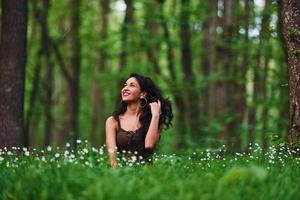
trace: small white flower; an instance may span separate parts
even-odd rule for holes
[[[29,151],[27,151],[23,154],[25,154],[25,156],[29,156]]]
[[[137,159],[136,156],[132,156],[131,158],[132,162],[136,162]]]
[[[70,143],[67,142],[66,145],[66,147],[70,147]]]
[[[49,145],[47,148],[47,152],[48,150],[50,152],[52,149],[51,145],[50,147]]]
[[[81,142],[82,141],[78,139],[77,141],[76,139],[77,144],[80,144]]]
[[[65,158],[69,153],[69,151],[65,151],[64,154]]]
[[[57,158],[61,155],[58,153],[56,153],[55,156]]]
[[[0,157],[0,161],[3,161],[5,159],[2,157]]]
[[[83,151],[84,153],[88,153],[88,149],[84,148]]]

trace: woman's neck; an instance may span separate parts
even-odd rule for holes
[[[133,116],[138,116],[140,114],[141,110],[139,103],[134,102],[132,103],[128,103],[127,105],[127,109],[125,113],[128,115]]]

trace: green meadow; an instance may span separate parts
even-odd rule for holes
[[[163,154],[155,153],[150,162],[146,160],[137,160],[134,156],[130,158],[119,155],[120,168],[112,168],[108,165],[106,149],[104,145],[97,149],[91,146],[87,141],[80,142],[76,152],[67,144],[64,148],[52,147],[43,150],[33,149],[21,149],[15,148],[11,150],[2,149],[0,155],[0,199],[6,200],[11,199],[60,199],[64,200],[71,199],[174,199],[182,200],[189,199],[300,199],[300,159],[293,156],[293,152],[284,146],[270,146],[268,150],[264,151],[256,144],[248,153],[244,152],[231,154],[227,153],[225,145],[217,149],[191,150],[177,154]]]

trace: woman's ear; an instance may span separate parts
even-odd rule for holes
[[[142,92],[141,94],[141,98],[145,98],[147,93],[146,92]]]

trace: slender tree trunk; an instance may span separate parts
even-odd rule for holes
[[[283,0],[277,0],[277,14],[278,18],[277,23],[277,31],[276,31],[279,37],[280,41],[282,45],[282,50],[284,54],[284,55],[278,62],[277,66],[281,66],[279,70],[279,73],[283,75],[279,77],[281,78],[279,82],[281,87],[280,86],[279,94],[278,96],[282,99],[282,103],[280,104],[278,116],[277,115],[278,121],[277,125],[279,132],[283,131],[285,137],[288,132],[288,126],[289,112],[286,112],[289,106],[289,97],[288,78],[288,66],[287,68],[288,61],[287,57],[288,57],[285,44],[283,33],[283,21],[282,17],[283,4]],[[283,97],[287,97],[285,98],[281,98]]]
[[[50,54],[50,40],[48,26],[48,12],[50,5],[50,0],[44,0],[42,8],[40,26],[41,24],[42,38],[41,36],[42,42],[41,40],[43,47],[43,52],[46,64],[45,85],[45,103],[44,107],[45,111],[45,126],[44,145],[45,147],[50,145],[51,141],[53,125],[54,119],[53,121],[52,108],[52,93],[53,87],[52,89],[53,79],[53,65],[51,61]]]
[[[180,29],[181,51],[181,63],[184,75],[185,83],[187,91],[187,101],[189,102],[186,106],[186,111],[188,114],[188,119],[190,131],[192,132],[192,136],[196,139],[196,133],[199,129],[200,125],[199,114],[199,105],[198,96],[194,88],[196,84],[196,80],[192,68],[192,60],[191,39],[191,35],[189,21],[190,12],[189,10],[190,4],[189,0],[181,0],[180,24]]]
[[[29,108],[25,114],[24,125],[24,146],[28,147],[29,148],[32,144],[33,146],[34,136],[34,130],[29,127],[34,124],[35,124],[33,121],[34,117],[34,113],[36,106],[37,95],[39,87],[41,74],[41,64],[42,50],[39,50],[36,55],[37,59],[33,72],[34,72],[33,77],[32,86],[32,90],[30,91],[29,98]],[[33,15],[34,19],[32,25],[32,29],[31,31],[32,35],[28,37],[31,38],[35,38],[37,34],[37,29],[39,21],[38,19],[40,16],[40,14],[37,9],[37,3],[36,1],[32,1],[32,7]]]
[[[159,53],[160,45],[157,41],[157,39],[159,28],[159,24],[157,21],[157,12],[156,10],[159,5],[156,1],[149,1],[144,5],[146,6],[145,17],[145,28],[147,31],[147,35],[149,39],[147,41],[147,56],[149,60],[152,65],[154,72],[157,75],[161,74],[161,70],[159,65],[159,61],[158,57]]]
[[[131,27],[134,21],[134,13],[133,0],[125,0],[126,8],[125,16],[124,19],[121,30],[121,51],[119,57],[119,69],[120,71],[126,68],[127,64],[127,48],[126,50],[128,39],[128,35],[130,31],[130,27]]]
[[[229,146],[238,148],[240,144],[240,136],[235,133],[234,121],[236,118],[236,114],[234,111],[236,100],[236,92],[235,83],[234,76],[235,78],[236,60],[236,54],[232,46],[234,45],[234,40],[237,36],[237,27],[238,23],[237,21],[236,10],[239,3],[235,0],[224,0],[224,12],[222,20],[223,33],[222,36],[223,43],[220,50],[219,61],[219,65],[221,74],[223,78],[219,81],[217,85],[218,95],[217,100],[218,98],[217,108],[220,116],[224,117],[229,114],[235,118],[229,123],[224,122],[223,126],[223,130],[221,134],[221,138],[227,141]]]
[[[177,141],[175,145],[175,148],[179,150],[179,149],[183,149],[186,145],[185,140],[185,134],[187,133],[186,128],[186,115],[184,101],[183,96],[182,96],[178,87],[177,78],[175,70],[175,56],[173,43],[171,39],[171,36],[170,31],[168,27],[163,8],[164,6],[165,0],[159,0],[160,4],[160,21],[163,32],[164,40],[166,41],[167,45],[167,54],[168,66],[168,70],[170,74],[170,79],[169,84],[171,87],[173,91],[171,92],[174,94],[175,102],[178,114],[176,119],[177,121],[177,126],[176,130],[177,136]],[[175,11],[176,5],[173,4]]]
[[[204,34],[202,43],[203,51],[201,58],[201,63],[202,67],[203,75],[207,77],[211,76],[215,72],[216,56],[216,36],[217,20],[218,0],[207,1],[207,18],[203,24],[203,34]],[[209,81],[208,85],[204,87],[202,93],[203,105],[201,106],[203,110],[203,114],[208,120],[212,120],[215,115],[215,84],[213,81]]]
[[[64,68],[62,64],[61,65],[64,75],[67,81],[66,96],[65,104],[66,118],[65,124],[59,135],[57,139],[58,145],[62,145],[66,143],[69,138],[72,138],[72,143],[74,147],[78,147],[76,142],[79,137],[79,123],[78,119],[79,113],[79,99],[80,73],[80,69],[81,63],[80,65],[81,53],[81,46],[79,32],[81,21],[80,15],[80,10],[81,0],[70,0],[69,4],[71,9],[70,24],[71,29],[69,35],[68,42],[69,58],[70,62],[68,66],[66,66],[67,69]],[[55,45],[54,49],[57,53],[57,48]],[[61,58],[58,60],[62,60]]]
[[[258,107],[257,103],[258,99],[266,98],[266,85],[265,87],[267,77],[264,77],[264,75],[268,76],[267,75],[268,60],[262,56],[262,50],[263,46],[268,40],[270,36],[268,29],[270,21],[270,13],[269,9],[271,5],[271,0],[266,0],[264,9],[262,15],[262,20],[260,33],[259,38],[259,43],[256,56],[256,65],[253,70],[254,78],[254,83],[252,100],[253,106],[252,104],[249,111],[248,122],[248,144],[253,144],[255,135],[256,122],[258,117],[257,112],[257,107]],[[263,105],[263,111],[261,117],[267,117],[268,112],[266,106],[268,105]],[[263,124],[263,128],[267,129],[267,124]],[[265,133],[262,133],[262,137],[265,138]],[[266,140],[262,144],[266,146]],[[263,118],[262,118],[262,120],[268,120]],[[267,130],[261,130],[264,132]]]
[[[2,22],[1,35],[0,58],[0,133],[0,146],[1,148],[5,147],[22,146],[24,142],[23,114],[24,110],[24,96],[25,74],[26,57],[27,25],[27,0],[2,0]]]
[[[127,68],[128,58],[129,37],[132,31],[132,29],[134,22],[134,10],[133,3],[134,5],[134,0],[124,0],[124,1],[126,5],[125,17],[124,18],[121,29],[121,45],[120,49],[121,49],[119,56],[119,64],[118,71],[121,72],[125,69]],[[119,96],[116,100],[115,104],[117,108],[118,107],[120,103],[121,97]],[[117,87],[118,89],[123,83],[121,79],[120,79],[117,84],[118,84]]]
[[[251,0],[245,0],[244,9],[244,22],[245,34],[244,39],[245,43],[245,47],[243,55],[243,61],[242,78],[241,76],[242,83],[239,84],[239,93],[241,94],[240,98],[240,102],[239,106],[242,108],[239,108],[243,114],[242,116],[240,113],[238,121],[239,124],[242,124],[244,115],[246,111],[246,75],[248,71],[249,67],[249,31],[250,11],[250,6],[252,5],[253,1]]]
[[[283,3],[282,17],[283,21],[283,32],[288,61],[289,75],[289,102],[290,106],[289,127],[288,140],[291,145],[293,145],[299,141],[300,135],[300,67],[299,69],[300,63],[300,32],[299,34],[300,26],[300,1],[296,0],[284,0]]]
[[[266,134],[268,130],[268,120],[269,116],[268,99],[268,93],[267,88],[269,73],[269,58],[265,58],[263,62],[263,71],[262,90],[262,98],[264,103],[262,111],[262,122],[263,120],[262,129],[262,134],[261,138],[262,142],[262,147],[265,151],[267,149],[268,145],[268,140],[266,136],[267,136]]]
[[[105,137],[104,116],[105,118],[104,106],[105,102],[104,101],[104,97],[101,91],[102,91],[104,85],[103,85],[97,80],[93,80],[92,87],[92,121],[90,133],[90,139],[91,143],[95,145],[96,137],[95,133],[100,133],[101,137],[101,143],[105,143]],[[100,40],[104,41],[107,40],[108,30],[108,23],[109,7],[110,1],[108,0],[100,0],[101,11],[100,20]],[[95,67],[95,73],[98,74],[104,72],[107,68],[107,59],[106,46],[102,46],[99,53],[99,67]]]

